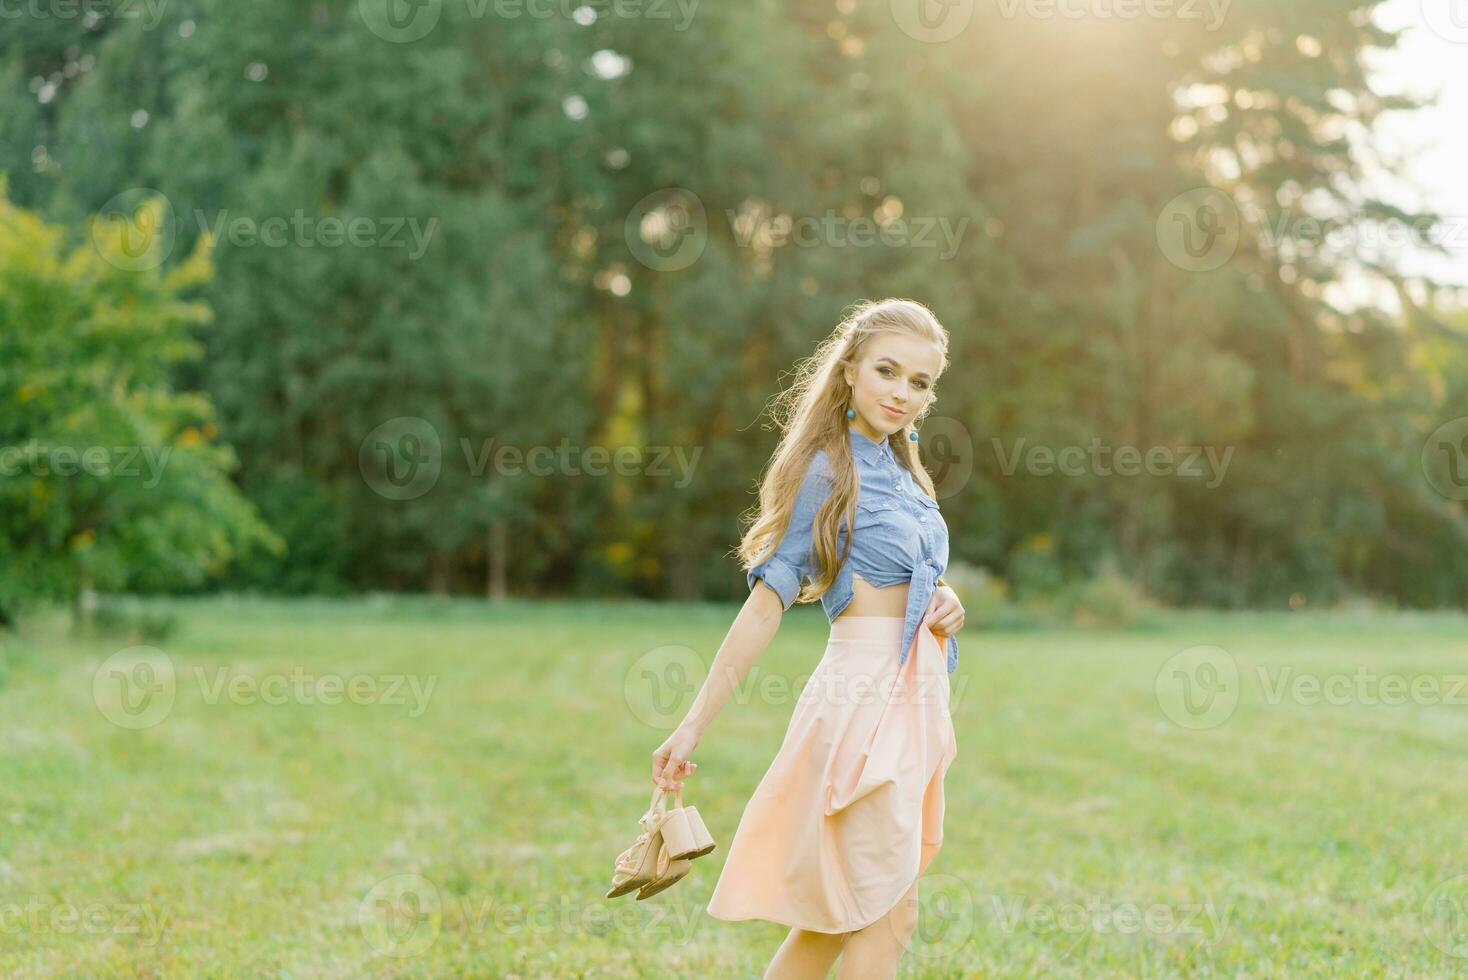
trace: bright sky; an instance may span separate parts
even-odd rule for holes
[[[1407,29],[1394,52],[1369,57],[1377,92],[1438,95],[1437,104],[1415,113],[1393,113],[1378,121],[1379,144],[1387,158],[1400,157],[1406,180],[1383,180],[1374,187],[1385,198],[1404,207],[1422,207],[1446,216],[1441,238],[1453,253],[1445,258],[1415,249],[1400,264],[1408,272],[1430,274],[1443,281],[1468,285],[1468,167],[1468,3],[1463,0],[1386,0],[1378,10],[1377,23],[1390,30]]]

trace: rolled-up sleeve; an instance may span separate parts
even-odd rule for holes
[[[823,453],[819,453],[809,464],[796,497],[788,526],[772,554],[764,561],[750,569],[747,574],[748,587],[753,590],[756,581],[762,579],[781,599],[783,607],[788,610],[800,591],[803,579],[812,572],[814,566],[812,554],[813,526],[816,513],[831,491],[831,484]]]

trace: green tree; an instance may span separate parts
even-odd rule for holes
[[[8,614],[34,600],[77,600],[89,586],[104,591],[197,588],[246,548],[280,546],[227,476],[236,463],[231,449],[217,440],[212,402],[202,393],[174,390],[169,368],[200,353],[189,329],[208,322],[208,305],[189,298],[212,274],[206,241],[167,271],[160,270],[162,238],[150,232],[158,218],[158,201],[145,202],[132,219],[99,218],[89,225],[89,240],[67,248],[64,230],[9,202],[0,178],[0,501],[0,609]]]

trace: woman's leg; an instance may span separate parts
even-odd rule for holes
[[[916,879],[909,890],[887,915],[862,929],[847,935],[837,974],[837,980],[891,980],[916,928],[918,916],[918,883]]]
[[[849,934],[814,932],[793,927],[763,975],[764,980],[824,980]]]

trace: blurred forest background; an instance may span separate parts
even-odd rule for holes
[[[1468,324],[1458,290],[1411,279],[1368,231],[1395,222],[1430,233],[1435,216],[1402,213],[1369,191],[1373,122],[1416,103],[1373,91],[1362,56],[1395,40],[1374,23],[1375,0],[1233,0],[1222,17],[1063,18],[976,4],[953,37],[883,1],[537,4],[378,0],[160,0],[10,17],[0,27],[0,446],[0,613],[97,592],[418,590],[466,594],[736,598],[746,590],[731,548],[776,435],[761,423],[764,405],[854,300],[898,294],[926,301],[952,332],[951,362],[924,439],[959,566],[986,570],[1008,595],[1038,594],[1110,576],[1164,603],[1284,608],[1358,601],[1417,607],[1468,604],[1468,430]],[[1212,449],[1227,471],[1130,475],[1006,464],[1018,447],[1087,446]],[[485,453],[558,447],[647,447],[636,473],[506,472]],[[1343,285],[1381,285],[1396,301],[1352,308]],[[433,471],[427,489],[405,491],[420,464]],[[1171,225],[1192,214],[1188,235],[1180,252]]]

